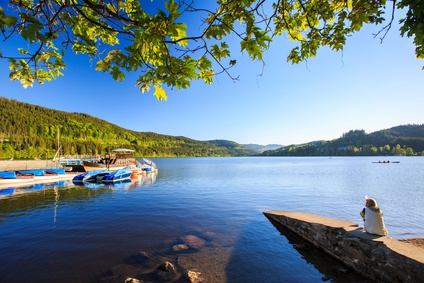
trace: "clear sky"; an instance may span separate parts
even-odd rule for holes
[[[0,95],[12,99],[62,111],[85,113],[131,130],[192,138],[198,140],[226,139],[243,144],[298,144],[318,140],[329,140],[334,139],[351,130],[362,129],[368,133],[400,125],[424,123],[424,70],[424,61],[415,59],[413,39],[400,37],[397,25],[393,27],[382,44],[371,34],[378,31],[380,27],[370,26],[350,38],[343,52],[336,52],[325,48],[318,51],[317,57],[296,65],[286,62],[286,58],[293,44],[283,37],[274,40],[271,49],[264,54],[265,67],[259,62],[252,62],[236,45],[233,51],[237,58],[237,66],[231,70],[233,75],[241,78],[236,84],[224,74],[218,76],[213,86],[194,81],[190,89],[176,91],[168,89],[168,101],[159,103],[152,93],[141,94],[135,84],[136,74],[129,74],[123,83],[115,82],[109,74],[96,72],[86,56],[73,56],[65,60],[69,68],[64,71],[65,75],[52,82],[24,89],[19,82],[10,82],[7,60],[0,60]],[[0,49],[3,49],[5,42],[0,42]]]

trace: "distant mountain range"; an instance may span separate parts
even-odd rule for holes
[[[75,154],[88,155],[106,153],[115,148],[121,147],[134,149],[138,156],[157,157],[227,156],[303,156],[326,155],[420,155],[424,149],[424,125],[404,125],[368,134],[361,130],[353,130],[332,141],[316,141],[305,144],[285,146],[278,144],[261,145],[257,144],[240,144],[233,141],[223,140],[198,141],[186,137],[165,135],[148,132],[137,132],[123,128],[92,116],[86,114],[64,112],[0,97],[0,159],[52,158],[57,151],[60,143],[61,156]]]
[[[258,153],[261,153],[267,150],[275,150],[284,147],[283,145],[277,144],[259,145],[261,144],[241,144],[244,146]]]
[[[424,155],[424,124],[419,125],[413,124],[393,127],[388,129],[382,130],[367,134],[364,130],[352,130],[343,134],[340,138],[329,141],[315,141],[299,145],[292,145],[273,150],[268,150],[261,153],[264,156],[373,156],[404,155],[408,156],[419,155]]]

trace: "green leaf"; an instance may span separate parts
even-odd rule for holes
[[[115,67],[113,68],[112,68],[111,72],[110,72],[113,77],[114,80],[119,82],[123,82],[121,81],[125,80],[125,76],[123,72],[118,69],[120,68]]]
[[[99,71],[103,71],[104,72],[109,70],[110,69],[110,65],[109,63],[102,60],[99,60],[96,65],[95,70]]]
[[[18,17],[10,16],[6,16],[1,8],[0,13],[0,22],[1,26],[5,25],[7,27],[5,28],[10,28],[16,24],[18,19],[16,18]]]
[[[177,18],[180,14],[178,10],[178,6],[174,0],[171,0],[168,2],[165,1],[165,6],[166,10],[170,13],[169,18],[172,19],[172,20]]]
[[[174,24],[171,24],[169,28],[171,33],[171,39],[178,42],[176,43],[182,46],[185,47],[188,45],[188,40],[180,40],[187,38],[186,29],[187,31],[187,25],[183,24],[179,24],[178,23]]]
[[[167,98],[167,95],[164,89],[159,86],[159,85],[155,83],[154,86],[155,90],[154,95],[158,100],[159,101],[165,100],[166,102]]]

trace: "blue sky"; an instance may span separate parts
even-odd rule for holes
[[[283,37],[275,39],[270,49],[264,55],[265,69],[261,62],[253,62],[235,46],[233,51],[237,58],[237,66],[232,69],[232,74],[241,78],[235,83],[225,75],[219,75],[213,85],[206,85],[201,82],[193,82],[190,89],[176,91],[168,89],[168,101],[160,102],[150,93],[141,94],[135,84],[136,74],[129,74],[123,83],[115,82],[108,74],[96,72],[86,56],[65,57],[68,67],[64,72],[65,76],[52,82],[25,89],[17,82],[10,82],[8,75],[8,65],[6,60],[0,60],[0,96],[63,111],[85,113],[105,120],[130,130],[186,137],[198,140],[226,139],[240,143],[273,144],[298,144],[318,140],[329,140],[337,138],[350,130],[363,129],[368,133],[400,125],[424,123],[423,107],[424,103],[424,61],[415,59],[413,39],[400,37],[397,25],[393,27],[382,44],[371,34],[378,31],[380,27],[368,26],[350,38],[343,52],[336,52],[325,48],[318,51],[317,57],[296,65],[285,62],[293,43]],[[4,41],[0,47],[4,50]]]

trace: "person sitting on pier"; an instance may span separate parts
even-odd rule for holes
[[[384,223],[383,214],[382,210],[378,207],[375,199],[366,197],[365,207],[360,214],[363,219],[364,223],[364,231],[370,234],[385,236],[389,234],[386,228]]]

